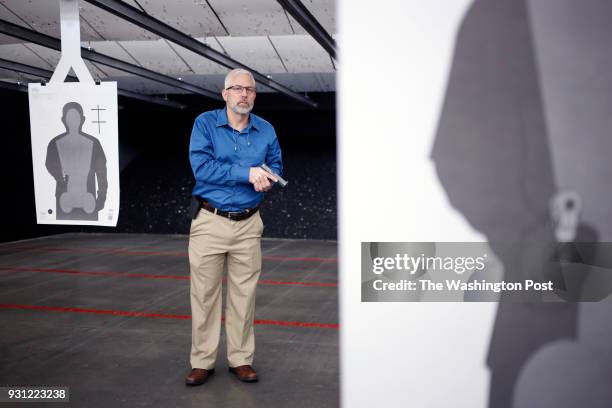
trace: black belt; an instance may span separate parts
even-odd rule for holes
[[[204,200],[197,198],[201,208],[206,210],[217,215],[227,218],[231,220],[236,221],[244,220],[250,217],[258,211],[259,207],[252,208],[237,212],[222,211],[214,207]]]

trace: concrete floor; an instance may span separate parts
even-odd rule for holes
[[[221,341],[215,376],[203,386],[186,387],[183,380],[189,369],[191,330],[189,298],[189,271],[186,253],[187,237],[178,235],[91,234],[65,234],[0,245],[0,386],[70,386],[70,404],[44,403],[44,407],[61,406],[88,407],[335,407],[339,405],[339,372],[337,282],[338,269],[336,241],[263,239],[264,265],[257,294],[255,367],[261,380],[254,384],[241,383],[227,371],[224,336]],[[42,405],[17,403],[17,407]]]

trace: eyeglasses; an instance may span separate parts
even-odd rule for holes
[[[247,90],[247,94],[252,95],[256,93],[256,88],[254,87],[246,87],[238,85],[227,87],[226,90],[230,90],[235,93],[238,94],[242,94],[243,90]]]

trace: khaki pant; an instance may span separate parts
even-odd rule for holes
[[[253,328],[256,286],[261,270],[261,250],[260,239],[264,228],[259,212],[245,220],[233,221],[201,209],[196,219],[192,221],[189,242],[189,256],[191,275],[190,295],[192,314],[192,345],[190,359],[192,368],[212,369],[215,364],[221,329],[221,284],[224,266],[226,259],[228,272],[227,283],[227,299],[225,313],[225,326],[227,341],[227,356],[230,367],[252,364],[255,345]]]

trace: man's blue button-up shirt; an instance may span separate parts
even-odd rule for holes
[[[228,121],[226,107],[220,109],[202,113],[196,118],[191,135],[189,154],[192,170],[196,181],[193,191],[193,195],[204,199],[222,211],[238,211],[258,206],[263,198],[263,193],[255,191],[253,185],[249,183],[249,168],[266,164],[278,174],[282,176],[282,160],[280,147],[273,125],[254,114],[250,113],[248,126],[240,132],[232,128]]]

